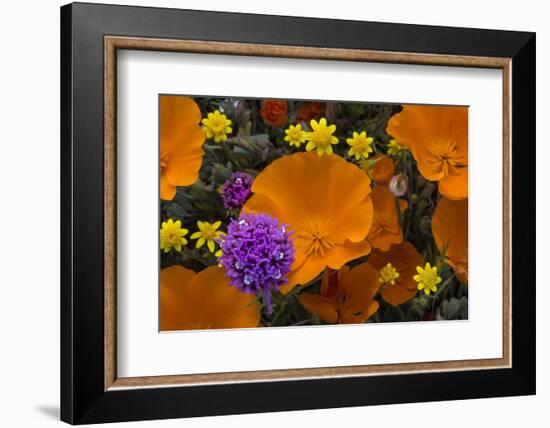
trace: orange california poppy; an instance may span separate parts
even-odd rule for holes
[[[438,203],[432,219],[432,232],[437,246],[440,251],[445,253],[446,262],[453,268],[458,279],[464,283],[468,283],[468,199],[455,201],[442,197]]]
[[[468,197],[468,111],[466,107],[414,106],[404,106],[403,111],[391,118],[386,131],[410,149],[417,163],[419,171],[427,180],[439,182],[439,190],[441,194],[451,199],[462,199]]]
[[[370,242],[373,248],[377,248],[383,251],[388,251],[391,245],[403,242],[403,234],[400,225],[398,213],[396,205],[396,199],[386,186],[377,185],[373,190],[371,194],[371,198],[373,203],[374,214],[371,228],[367,238]],[[406,209],[406,201],[400,202],[400,210],[403,211]]]
[[[235,288],[229,285],[229,280],[225,275],[223,269],[217,266],[211,266],[198,273],[196,273],[177,264],[161,270],[160,275],[160,331],[173,330],[208,329],[258,327],[260,318],[260,307],[257,302],[255,295],[242,293]]]
[[[417,293],[417,284],[412,277],[417,274],[416,266],[424,266],[424,257],[407,241],[400,244],[392,245],[388,252],[375,251],[370,255],[368,261],[379,274],[381,285],[381,296],[385,301],[394,306],[399,305],[413,298]]]
[[[323,276],[319,295],[303,292],[297,297],[304,308],[315,315],[324,322],[343,324],[362,323],[369,319],[378,309],[379,304],[374,297],[379,288],[378,272],[366,262],[351,269],[345,265],[340,271],[333,271],[325,270]]]
[[[288,226],[293,232],[293,239],[295,247],[295,261],[289,274],[287,284],[280,289],[285,294],[297,284],[305,284],[312,280],[326,267],[339,270],[346,262],[368,254],[370,250],[370,244],[365,239],[371,227],[373,212],[372,202],[369,195],[371,191],[370,180],[362,170],[337,155],[329,156],[318,156],[316,152],[302,152],[277,159],[257,176],[251,188],[253,195],[243,207],[244,212],[269,214]]]
[[[378,184],[387,185],[390,181],[395,171],[393,160],[389,156],[382,154],[378,154],[373,158],[374,164],[370,170],[370,174],[372,179]]]
[[[192,184],[198,179],[198,175],[202,162],[203,152],[202,148],[205,138],[204,130],[199,126],[201,112],[195,101],[188,97],[162,95],[160,99],[160,198],[166,200],[172,200],[176,193],[176,186],[187,186]]]

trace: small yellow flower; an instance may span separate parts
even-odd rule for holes
[[[391,263],[387,263],[379,272],[379,278],[381,285],[388,284],[395,285],[395,280],[399,278],[400,274],[399,273]]]
[[[291,125],[285,131],[286,136],[285,136],[284,140],[288,142],[290,146],[295,146],[299,148],[301,144],[305,142],[307,133],[306,131],[302,130],[301,123],[295,126]]]
[[[348,152],[349,156],[355,156],[356,161],[362,159],[360,158],[368,159],[370,153],[374,152],[372,146],[374,140],[372,137],[368,137],[365,131],[360,133],[354,132],[352,138],[348,138],[346,141],[351,148]]]
[[[326,153],[328,155],[332,155],[333,153],[332,145],[338,144],[338,138],[332,135],[336,130],[335,124],[327,125],[326,118],[321,118],[318,123],[316,120],[311,120],[310,123],[312,131],[306,133],[306,138],[308,142],[306,146],[306,151],[316,150],[317,154],[321,156]]]
[[[404,151],[408,148],[394,139],[391,139],[387,147],[387,154],[390,155],[398,156]]]
[[[227,134],[232,134],[232,129],[231,127],[232,121],[228,119],[226,115],[221,113],[218,109],[212,113],[208,114],[207,118],[203,118],[201,122],[204,130],[208,139],[213,139],[217,143],[222,142],[227,140]]]
[[[441,283],[441,278],[438,274],[438,269],[436,266],[432,267],[428,261],[424,268],[417,266],[416,270],[419,273],[412,278],[418,283],[418,290],[422,291],[422,289],[427,296],[432,292],[434,293],[438,290],[437,284]]]
[[[163,222],[160,231],[160,249],[167,253],[173,248],[177,251],[181,253],[182,245],[186,245],[188,241],[183,237],[188,234],[188,230],[181,227],[181,220],[174,221],[171,219],[167,220],[169,221]]]
[[[197,239],[196,248],[200,248],[206,243],[209,250],[212,254],[215,251],[216,239],[220,238],[223,234],[223,232],[217,230],[221,225],[221,221],[218,221],[212,224],[207,222],[199,221],[197,223],[199,230],[191,235],[191,239]]]

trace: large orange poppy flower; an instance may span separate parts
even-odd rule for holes
[[[373,212],[372,202],[369,195],[371,191],[370,180],[361,169],[338,156],[318,156],[315,151],[285,156],[275,161],[261,172],[256,178],[251,188],[253,195],[243,207],[244,212],[269,214],[288,226],[293,232],[293,239],[295,247],[295,260],[286,285],[280,288],[285,294],[297,284],[305,284],[313,279],[326,267],[339,270],[346,262],[368,254],[370,250],[370,244],[365,239],[371,227]]]
[[[468,282],[468,199],[455,201],[442,197],[438,203],[432,219],[432,232],[437,246],[440,251],[445,253],[447,263],[453,268],[458,279],[464,283]]]
[[[462,199],[468,197],[468,111],[466,107],[412,106],[404,106],[403,111],[391,118],[386,131],[410,149],[417,163],[419,171],[427,180],[439,182],[439,192],[450,199]]]
[[[388,251],[391,245],[403,242],[403,234],[400,225],[396,203],[396,199],[386,186],[379,185],[374,188],[371,194],[371,198],[373,203],[374,211],[372,226],[367,238],[370,242],[372,247],[380,249],[383,251]],[[400,202],[401,211],[406,205]]]
[[[166,200],[172,200],[176,193],[176,186],[187,186],[193,184],[197,179],[202,162],[203,152],[202,148],[205,138],[204,131],[199,125],[201,114],[199,107],[191,98],[179,96],[160,96],[160,198]]]
[[[381,285],[381,289],[380,294],[385,301],[394,306],[399,305],[413,298],[417,293],[417,284],[412,277],[417,274],[416,266],[424,266],[424,257],[408,242],[406,241],[397,245],[392,245],[388,252],[375,251],[370,255],[368,261],[379,274]]]
[[[223,269],[217,266],[211,266],[197,273],[178,265],[160,270],[160,330],[180,330],[258,327],[260,318],[260,308],[254,295],[242,293],[235,288],[229,285],[229,280],[225,275]]]
[[[378,310],[379,304],[374,298],[379,286],[378,273],[369,264],[365,263],[351,269],[345,265],[340,271],[325,271],[322,280],[320,294],[316,295],[303,292],[298,296],[298,300],[306,310],[318,316],[322,321],[333,324],[337,323],[341,324],[362,323],[369,319]]]

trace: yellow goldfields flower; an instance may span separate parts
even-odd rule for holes
[[[379,280],[382,286],[383,285],[388,284],[395,285],[395,280],[399,278],[400,276],[399,272],[396,269],[391,263],[387,263],[379,272]]]
[[[215,249],[216,242],[215,240],[219,238],[223,235],[223,232],[217,230],[221,225],[221,221],[218,221],[212,224],[207,222],[199,221],[197,223],[199,230],[191,235],[191,239],[197,239],[196,248],[200,248],[206,243],[208,248],[211,253],[214,253]]]
[[[203,128],[206,134],[207,138],[212,139],[217,143],[222,142],[227,140],[227,134],[232,134],[232,129],[231,127],[232,121],[228,119],[226,115],[221,113],[218,109],[212,113],[208,114],[207,118],[203,118],[201,122],[203,124]]]
[[[394,139],[391,139],[387,147],[387,154],[397,156],[407,149],[406,146],[405,146]]]
[[[418,290],[422,291],[422,289],[427,296],[432,292],[434,293],[438,290],[437,284],[441,283],[441,278],[438,274],[438,269],[436,266],[432,267],[428,261],[424,268],[417,266],[416,270],[419,273],[412,278],[418,283]]]
[[[295,126],[291,125],[285,131],[286,136],[285,136],[284,140],[288,142],[290,146],[295,146],[299,148],[301,144],[306,141],[306,131],[302,130],[301,124]]]
[[[326,118],[321,118],[318,123],[316,120],[311,120],[310,123],[312,131],[306,133],[306,138],[308,142],[306,146],[306,151],[316,150],[317,154],[321,156],[326,153],[328,155],[332,155],[333,153],[332,145],[338,144],[338,138],[332,135],[336,130],[335,124],[327,125]]]
[[[370,156],[368,155],[373,152],[372,144],[374,140],[372,137],[368,137],[365,131],[360,133],[354,132],[352,138],[348,138],[346,141],[351,148],[348,152],[349,156],[355,156],[356,161],[362,158],[366,159]]]
[[[173,248],[177,251],[181,253],[182,245],[186,245],[188,241],[183,237],[188,234],[188,230],[181,227],[181,220],[174,221],[171,219],[167,220],[169,221],[163,222],[160,231],[160,249],[167,253]]]

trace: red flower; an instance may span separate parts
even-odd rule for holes
[[[284,126],[288,121],[288,106],[286,101],[282,100],[264,100],[262,104],[261,115],[266,123],[271,126]]]
[[[296,123],[304,122],[309,124],[312,119],[316,119],[322,116],[324,116],[326,108],[326,104],[318,102],[308,102],[303,104],[298,110],[296,116]]]

